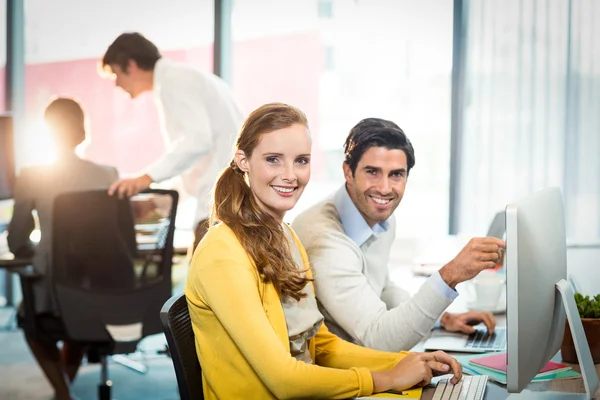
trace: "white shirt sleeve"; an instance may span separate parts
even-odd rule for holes
[[[410,296],[408,292],[392,283],[388,278],[382,293],[382,299],[386,304],[389,309],[393,308],[410,299]],[[435,291],[451,301],[455,299],[458,295],[458,292],[447,285],[441,277],[440,273],[436,270],[427,281]],[[441,326],[439,317],[432,328],[440,328]]]
[[[410,294],[405,290],[393,283],[389,278],[389,274],[388,274],[385,285],[382,292],[381,299],[386,305],[389,310],[397,306],[406,301],[410,300]]]
[[[448,299],[453,300],[458,296],[458,292],[454,289],[448,286],[446,282],[441,278],[439,271],[435,271],[430,277],[428,281],[436,291]]]
[[[213,146],[212,130],[211,121],[204,102],[202,91],[183,87],[169,82],[161,86],[160,99],[164,120],[165,128],[169,137],[175,138],[168,147],[167,152],[157,161],[147,168],[146,172],[156,183],[181,174],[198,162],[204,156],[210,153]]]
[[[382,294],[382,300],[387,304],[388,308],[392,308],[411,298],[408,292],[395,284],[390,280],[388,275]],[[458,296],[458,292],[447,285],[445,281],[441,278],[439,271],[436,271],[426,280],[432,287],[437,292],[441,295],[450,300],[454,300]]]
[[[373,290],[362,271],[362,254],[347,243],[348,239],[342,234],[333,236],[330,231],[326,238],[317,238],[307,248],[311,265],[315,273],[315,290],[318,299],[330,315],[347,333],[364,346],[376,349],[395,352],[412,348],[423,337],[427,334],[443,311],[450,305],[451,300],[438,293],[429,282],[425,283],[413,297],[398,291],[392,291],[389,287],[381,297]],[[400,299],[401,303],[389,310],[386,303]]]

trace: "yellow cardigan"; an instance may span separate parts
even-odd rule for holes
[[[349,343],[330,333],[324,323],[309,344],[310,353],[316,365],[307,364],[291,357],[286,322],[279,295],[272,284],[262,282],[256,269],[232,231],[228,226],[221,224],[211,228],[194,253],[185,289],[189,309],[195,337],[196,349],[202,370],[205,399],[276,399],[322,398],[339,399],[372,394],[373,386],[370,370],[384,370],[393,368],[407,353],[389,353],[368,349]],[[294,233],[295,239],[301,251],[304,264],[308,266],[307,255]]]

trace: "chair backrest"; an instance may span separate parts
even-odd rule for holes
[[[130,291],[134,286],[135,277],[134,270],[134,260],[137,256],[136,241],[133,217],[127,200],[122,200],[107,194],[105,190],[95,190],[63,193],[54,200],[53,211],[53,231],[52,265],[50,273],[55,283],[69,287],[80,288],[97,292]]]
[[[202,373],[196,352],[194,335],[185,294],[174,296],[165,303],[160,313],[160,316],[175,369],[181,400],[201,400],[204,398],[202,384]]]
[[[174,228],[178,197],[176,191],[148,190],[143,196],[156,199],[149,202],[160,204],[151,213],[155,221],[147,218],[155,232],[150,236],[144,224],[137,224],[140,214],[132,201],[108,195],[105,190],[63,193],[55,199],[53,209],[53,228],[52,261],[49,275],[57,304],[70,339],[86,342],[113,342],[136,344],[142,337],[162,331],[158,314],[162,305],[171,295],[172,287],[171,280]],[[153,269],[150,279],[146,277],[148,269]]]

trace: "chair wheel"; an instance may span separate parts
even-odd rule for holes
[[[111,400],[111,386],[110,386],[105,383],[103,384],[99,384],[98,387],[98,400]]]

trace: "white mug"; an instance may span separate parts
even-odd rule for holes
[[[484,311],[494,311],[498,306],[502,292],[505,288],[505,277],[492,270],[484,270],[469,282],[467,286],[471,299],[472,307],[469,308]]]

